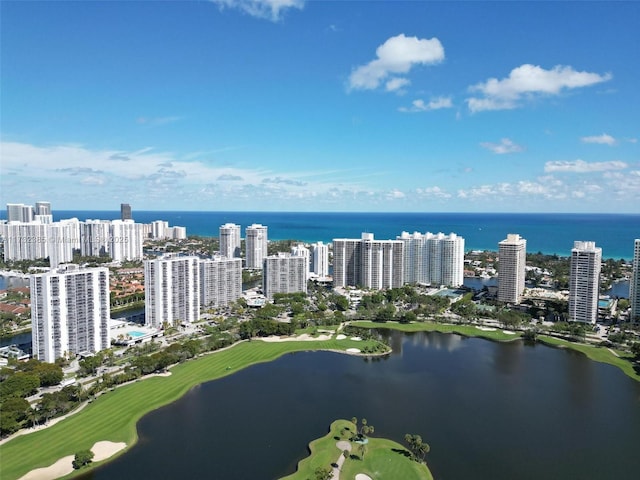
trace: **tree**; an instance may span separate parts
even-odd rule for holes
[[[74,469],[79,469],[88,464],[91,463],[94,457],[94,453],[90,450],[86,449],[88,450],[83,450],[76,453],[74,459],[72,463]]]
[[[314,480],[330,480],[333,476],[332,469],[328,467],[318,467],[314,472]]]
[[[361,443],[358,449],[362,460],[364,460],[367,448],[365,443]]]
[[[430,447],[427,443],[423,442],[421,435],[411,434],[405,434],[404,438],[408,445],[413,455],[413,459],[419,462],[424,462],[424,458],[426,454],[430,451]]]

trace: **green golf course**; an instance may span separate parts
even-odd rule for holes
[[[354,480],[357,474],[365,474],[376,480],[394,479],[413,480],[432,480],[432,475],[425,463],[419,463],[409,458],[410,453],[405,447],[398,443],[384,438],[369,437],[363,459],[359,449],[360,445],[355,442],[349,442],[351,446],[350,456],[346,458],[340,472],[340,480]],[[310,456],[300,461],[295,473],[285,477],[280,480],[300,480],[313,479],[316,469],[331,467],[343,453],[336,445],[339,440],[347,441],[355,431],[355,426],[352,422],[340,419],[333,422],[329,431],[324,437],[314,440],[309,444]]]
[[[17,479],[33,469],[48,466],[63,457],[91,447],[97,441],[125,442],[129,449],[137,440],[136,423],[145,414],[178,399],[194,386],[232,374],[251,365],[271,361],[287,353],[318,350],[330,350],[343,352],[349,348],[373,347],[377,342],[370,340],[359,341],[330,339],[319,341],[293,341],[269,343],[258,340],[239,343],[232,347],[173,366],[170,376],[147,377],[104,393],[81,411],[48,428],[17,437],[0,446],[0,477],[4,480]]]

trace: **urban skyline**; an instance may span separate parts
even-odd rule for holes
[[[126,202],[141,210],[384,211],[484,211],[636,213],[640,197],[638,65],[634,62],[640,38],[636,23],[640,9],[638,2],[453,2],[236,2],[223,0],[211,2],[3,2],[1,71],[2,97],[0,202],[11,200],[32,204],[43,196],[63,211],[81,203],[87,210]]]

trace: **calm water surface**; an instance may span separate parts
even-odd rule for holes
[[[330,352],[295,353],[266,364],[256,365],[230,377],[200,385],[173,404],[145,416],[138,425],[140,441],[129,453],[84,477],[94,479],[214,478],[219,479],[274,479],[294,471],[297,461],[307,456],[306,443],[325,434],[334,418],[366,417],[379,435],[401,441],[405,433],[419,433],[433,447],[427,459],[436,479],[604,479],[635,479],[640,469],[640,383],[631,380],[614,367],[590,361],[580,354],[541,346],[525,346],[519,341],[507,344],[434,333],[392,334],[390,339],[395,352],[386,359],[372,361]]]

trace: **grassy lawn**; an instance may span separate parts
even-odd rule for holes
[[[362,461],[359,457],[358,444],[352,442],[351,456],[344,462],[340,476],[340,480],[354,480],[357,473],[364,473],[376,480],[394,479],[413,480],[429,480],[433,478],[427,466],[411,460],[407,457],[408,452],[402,445],[387,439],[370,437],[366,452]],[[312,441],[309,445],[311,455],[299,462],[297,472],[280,480],[303,480],[312,479],[315,469],[319,467],[328,467],[340,457],[341,452],[336,446],[336,437],[346,441],[355,430],[355,426],[348,420],[338,420],[332,423],[329,433],[322,438]],[[340,433],[343,428],[348,429],[345,436],[341,437]]]
[[[445,324],[433,322],[414,322],[406,324],[391,322],[382,323],[367,321],[354,321],[349,324],[356,327],[371,329],[372,328],[384,328],[397,330],[405,332],[435,331],[442,333],[456,333],[464,336],[473,337],[479,337],[492,340],[501,341],[512,341],[520,338],[520,333],[512,334],[505,334],[500,328],[493,331],[482,330],[472,325],[459,325]]]
[[[584,354],[589,358],[595,361],[610,364],[619,368],[628,376],[637,381],[640,381],[640,375],[634,371],[632,360],[632,356],[626,352],[616,351],[620,356],[619,358],[606,348],[572,342],[554,337],[543,335],[539,335],[538,340],[547,345],[575,350]]]
[[[257,340],[238,344],[231,348],[201,357],[173,367],[169,377],[150,377],[105,393],[80,412],[47,429],[18,437],[0,446],[0,477],[4,480],[18,478],[34,468],[49,466],[63,456],[75,454],[79,450],[90,448],[95,442],[105,440],[127,443],[128,449],[137,441],[136,423],[144,414],[177,400],[195,385],[229,375],[254,364],[271,361],[287,353],[314,350],[345,350],[349,348],[361,348],[366,345],[374,346],[374,341],[353,341],[346,339],[339,340],[269,343]]]

